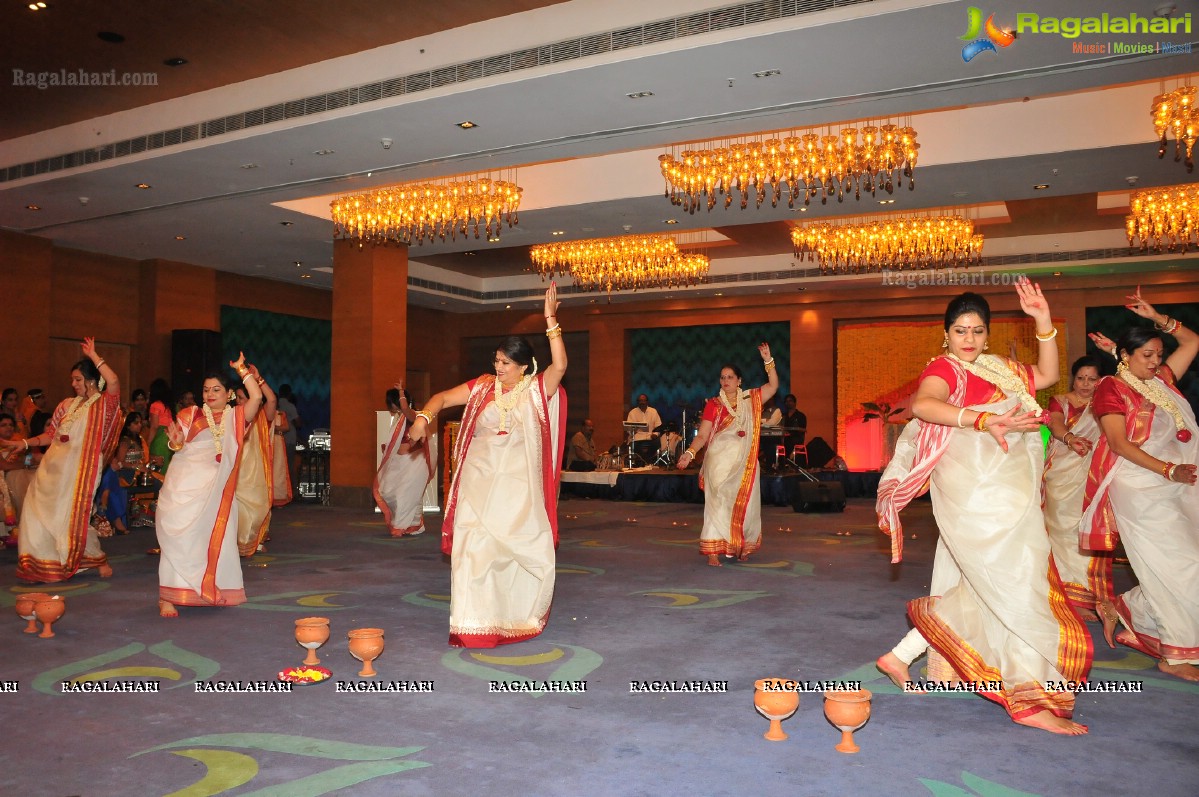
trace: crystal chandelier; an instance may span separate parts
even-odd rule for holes
[[[855,222],[845,224],[819,223],[793,229],[791,234],[797,258],[818,261],[822,274],[859,273],[889,269],[917,269],[963,267],[980,264],[984,236],[974,232],[973,223],[961,216],[941,216],[937,217],[901,217],[892,219]]]
[[[1187,85],[1179,87],[1169,94],[1160,94],[1154,98],[1152,111],[1155,132],[1159,140],[1158,158],[1164,158],[1168,147],[1168,134],[1173,134],[1175,141],[1175,161],[1183,160],[1185,154],[1185,163],[1188,173],[1193,171],[1192,151],[1199,134],[1199,115],[1195,109],[1196,87]]]
[[[810,130],[801,134],[760,133],[738,141],[721,140],[692,145],[675,145],[672,152],[659,156],[660,170],[666,182],[666,197],[692,214],[706,201],[708,211],[712,210],[723,193],[725,209],[729,207],[738,193],[742,210],[746,208],[752,195],[758,208],[769,198],[772,207],[777,206],[786,187],[788,208],[802,196],[805,206],[818,194],[824,204],[834,195],[840,203],[849,192],[858,200],[863,192],[873,195],[878,188],[890,193],[907,178],[910,190],[914,188],[914,171],[918,155],[917,132],[911,127],[887,123],[880,126],[844,127],[837,132],[821,135]]]
[[[688,286],[699,283],[709,270],[708,256],[681,252],[675,238],[659,235],[630,235],[613,238],[582,240],[531,246],[530,254],[533,264],[543,277],[570,274],[577,286],[585,290],[634,290],[643,288]]]
[[[394,243],[407,244],[455,238],[459,234],[466,238],[472,231],[475,238],[485,234],[488,239],[498,239],[502,223],[512,227],[518,223],[517,214],[523,191],[516,183],[486,176],[463,179],[449,179],[384,187],[363,193],[340,197],[331,203],[335,239],[357,239],[360,243],[381,244]]]
[[[1191,245],[1199,244],[1199,184],[1143,190],[1133,193],[1130,198],[1130,213],[1126,219],[1126,230],[1130,247],[1139,245],[1141,252],[1148,252],[1151,247],[1155,252],[1170,251],[1186,252]]]

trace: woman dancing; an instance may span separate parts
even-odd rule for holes
[[[244,354],[230,364],[239,373],[249,398],[244,405],[231,405],[233,394],[225,374],[211,374],[204,379],[201,405],[182,411],[168,429],[171,450],[175,453],[159,497],[156,528],[161,555],[159,570],[159,610],[162,617],[178,617],[177,605],[206,606],[232,606],[246,601],[237,546],[238,516],[236,490],[240,448],[263,400],[258,382],[244,362]]]
[[[455,446],[456,467],[447,498],[442,530],[442,551],[451,556],[450,645],[483,649],[526,640],[541,634],[548,620],[555,581],[557,533],[557,494],[566,419],[565,396],[559,385],[568,363],[557,314],[557,288],[552,282],[545,295],[544,309],[552,361],[539,375],[530,344],[521,337],[508,337],[496,348],[493,372],[433,396],[412,424],[409,438],[414,444],[424,440],[436,415],[445,407],[465,406]]]
[[[425,489],[434,472],[434,466],[426,444],[414,445],[407,439],[407,431],[416,414],[401,383],[397,383],[385,396],[387,406],[392,415],[393,432],[388,443],[383,446],[382,457],[373,486],[374,496],[393,537],[421,534],[425,530],[423,515]]]
[[[1092,650],[1086,628],[1068,604],[1050,552],[1039,496],[1043,463],[1038,430],[1042,413],[1032,393],[1058,382],[1058,357],[1050,311],[1040,288],[1023,278],[1016,287],[1022,311],[1036,321],[1039,360],[1034,367],[986,353],[991,310],[983,296],[963,293],[951,301],[945,311],[943,353],[925,368],[911,406],[919,432],[898,451],[880,484],[877,508],[880,527],[892,537],[893,562],[901,559],[902,529],[897,513],[931,484],[933,511],[941,534],[933,574],[933,596],[912,600],[907,609],[915,628],[876,665],[903,689],[911,683],[908,666],[931,646],[950,663],[957,676],[1006,709],[1015,722],[1060,734],[1086,734],[1086,726],[1071,721],[1075,699],[1071,690],[1053,690],[1050,684],[1084,679],[1089,669]]]
[[[763,403],[773,397],[778,388],[777,370],[768,345],[762,342],[758,347],[769,381],[759,388],[742,391],[742,374],[736,365],[725,365],[720,371],[720,393],[706,402],[698,432],[691,445],[680,457],[677,467],[682,470],[694,462],[699,451],[708,448],[700,474],[700,483],[705,495],[704,523],[700,538],[700,554],[707,555],[709,566],[721,566],[720,555],[744,561],[761,546],[760,474],[758,464],[759,432]]]
[[[60,402],[43,432],[29,439],[0,441],[0,446],[10,449],[49,446],[22,501],[18,539],[17,577],[31,581],[52,582],[67,580],[80,570],[95,568],[103,578],[113,574],[90,523],[93,501],[102,471],[118,440],[122,422],[118,377],[95,350],[94,338],[85,338],[81,347],[84,357],[73,366],[70,375],[74,397]]]
[[[1185,373],[1199,351],[1199,335],[1175,320],[1159,313],[1141,295],[1139,287],[1128,309],[1154,322],[1155,328],[1133,327],[1117,341],[1118,375],[1101,380],[1091,406],[1103,432],[1093,457],[1087,487],[1081,533],[1086,549],[1112,551],[1119,535],[1140,585],[1099,606],[1106,642],[1113,647],[1116,640],[1157,659],[1159,671],[1191,681],[1199,681],[1199,489],[1196,485],[1196,464],[1199,460],[1199,429],[1192,409],[1176,387],[1177,375]],[[1179,346],[1163,361],[1163,333],[1174,336]],[[1127,629],[1115,635],[1118,622]]]

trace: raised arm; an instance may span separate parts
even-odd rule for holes
[[[398,403],[401,413],[410,425],[417,419],[416,410],[409,404],[402,380],[396,382],[394,386],[397,390],[399,395]]]
[[[1173,336],[1177,342],[1177,348],[1165,361],[1177,379],[1186,373],[1199,350],[1199,334],[1185,327],[1177,320],[1160,313],[1141,296],[1141,290],[1139,285],[1135,294],[1126,297],[1132,302],[1127,307],[1139,316],[1152,321],[1158,330]]]
[[[96,351],[94,337],[85,337],[81,347],[83,355],[93,362],[106,384],[106,392],[119,396],[120,391],[119,378],[115,372]]]
[[[244,352],[239,352],[239,358],[234,361],[230,361],[229,365],[237,372],[242,381],[247,393],[248,397],[244,410],[244,421],[248,432],[250,425],[256,416],[263,403],[263,393],[255,377],[251,372],[250,368],[246,366]]]
[[[763,403],[772,398],[777,392],[779,383],[774,359],[770,352],[769,344],[763,342],[758,346],[758,350],[763,361],[766,371],[768,379],[767,383],[761,387],[761,399]]]
[[[545,294],[544,313],[552,361],[545,369],[543,373],[543,383],[546,395],[551,397],[556,392],[567,367],[567,357],[561,328],[557,320],[556,314],[559,304],[557,297],[556,283],[551,280],[550,285]]]
[[[1059,371],[1059,359],[1056,341],[1057,331],[1053,324],[1048,304],[1039,286],[1024,277],[1015,285],[1022,311],[1036,321],[1036,335],[1038,342],[1038,361],[1032,366],[1034,386],[1038,390],[1050,387],[1062,380]]]
[[[261,390],[263,397],[263,403],[262,408],[267,422],[273,424],[277,411],[277,397],[267,381],[261,376],[259,371],[256,366],[251,364],[247,366]]]
[[[413,442],[420,441],[428,435],[428,427],[435,422],[436,417],[443,409],[465,405],[470,395],[470,387],[464,383],[453,388],[438,393],[431,397],[422,410],[415,412],[408,434],[408,439]]]

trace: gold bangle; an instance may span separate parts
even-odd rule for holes
[[[555,327],[551,329],[546,331],[546,337],[550,340],[562,337],[562,332],[559,326],[555,326]]]
[[[1054,339],[1058,333],[1058,329],[1054,326],[1050,332],[1044,334],[1037,332],[1036,335],[1037,340],[1043,342],[1047,342]]]
[[[105,364],[106,360],[102,357],[96,364],[95,362],[95,366],[98,370],[101,366]]]
[[[168,439],[167,446],[171,451],[177,452],[182,450],[183,446],[181,443],[177,448],[173,443],[174,442]]]
[[[417,418],[424,419],[428,425],[432,425],[434,421],[434,417],[428,413],[424,411],[419,411],[415,413]]]

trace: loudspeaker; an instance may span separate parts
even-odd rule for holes
[[[208,373],[228,371],[228,366],[223,357],[221,332],[203,329],[178,329],[172,331],[172,359],[171,386],[177,396],[188,390],[194,391],[197,404],[202,402],[201,392],[204,375]]]
[[[795,511],[804,513],[813,512],[844,512],[846,502],[843,485],[839,482],[813,482],[803,481],[798,484],[792,505]]]
[[[835,451],[820,437],[816,437],[807,443],[808,467],[813,469],[826,467],[832,461],[836,455]]]

